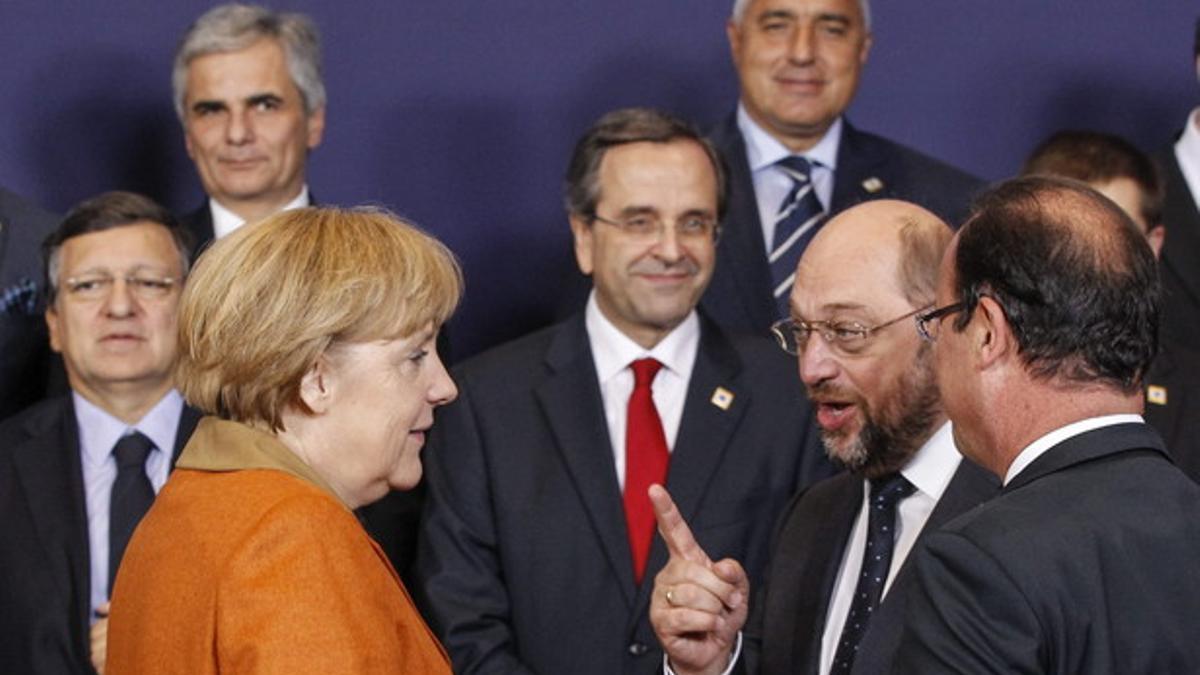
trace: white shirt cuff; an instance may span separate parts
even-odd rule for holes
[[[730,655],[726,668],[722,671],[721,675],[729,675],[732,671],[740,656],[742,645],[742,632],[739,630],[734,650]],[[677,675],[670,666],[668,656],[664,653],[663,662],[663,675]]]

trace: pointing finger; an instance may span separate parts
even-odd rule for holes
[[[654,484],[650,486],[648,493],[654,509],[659,531],[665,542],[669,553],[673,557],[678,557],[689,561],[709,565],[710,559],[696,541],[689,527],[683,518],[669,494],[661,485]]]

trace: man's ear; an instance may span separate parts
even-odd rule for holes
[[[48,331],[50,347],[55,353],[62,353],[63,347],[60,326],[61,318],[53,304],[50,304],[46,310],[44,316]]]
[[[594,231],[592,225],[579,215],[571,215],[569,219],[573,237],[575,254],[579,268],[584,275],[591,275],[594,269]]]
[[[302,378],[299,389],[299,396],[301,401],[313,415],[319,415],[329,410],[332,398],[332,390],[335,383],[335,375],[328,357],[323,352],[310,367]]]
[[[986,368],[1016,354],[1017,345],[1011,326],[1001,305],[990,296],[981,295],[968,330],[973,335],[973,346],[980,357],[981,365]]]

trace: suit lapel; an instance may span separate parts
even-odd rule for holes
[[[1169,186],[1164,203],[1164,220],[1167,227],[1167,240],[1162,253],[1162,262],[1182,281],[1193,301],[1200,301],[1200,267],[1195,252],[1200,250],[1200,214],[1176,159],[1172,144],[1157,157],[1166,175],[1165,185]]]
[[[777,536],[778,544],[772,556],[768,594],[759,597],[766,603],[763,614],[763,636],[777,636],[775,640],[763,643],[763,672],[815,673],[819,662],[820,647],[833,586],[863,497],[862,478],[845,472],[809,489],[796,499],[805,502],[803,513],[789,519]]]
[[[750,303],[745,309],[755,326],[769,326],[775,319],[776,310],[770,291],[772,286],[769,267],[765,263],[767,257],[752,176],[748,165],[745,144],[736,122],[736,114],[731,114],[713,135],[713,142],[723,156],[728,173],[728,202],[720,240],[718,244],[717,265],[721,266],[721,261],[763,261],[763,264],[749,264],[731,265],[722,271],[732,282],[741,301]]]
[[[832,204],[829,215],[834,215],[847,208],[866,200],[878,197],[880,191],[886,192],[889,188],[890,177],[886,172],[887,157],[871,145],[848,121],[843,118],[843,128],[838,150]],[[875,191],[868,190],[867,185],[875,186]],[[872,179],[879,182],[871,184]]]
[[[87,519],[77,425],[69,394],[44,417],[30,420],[27,428],[30,440],[15,450],[13,460],[17,477],[34,518],[34,526],[49,568],[49,576],[62,585],[65,596],[71,599],[75,625],[71,626],[72,635],[86,638],[90,606],[90,570]],[[75,645],[86,649],[86,644]]]
[[[729,448],[729,441],[752,401],[749,388],[744,386],[739,378],[742,363],[733,348],[710,320],[701,315],[701,335],[695,363],[690,378],[679,429],[670,460],[666,486],[685,520],[693,523],[716,472]],[[667,554],[662,538],[655,535],[647,565],[647,575],[638,593],[636,621],[646,611],[653,586],[653,572],[665,566]],[[730,399],[724,409],[712,401],[721,388]]]
[[[623,504],[617,481],[599,387],[582,312],[561,327],[547,351],[546,362],[551,372],[535,392],[575,488],[578,492],[627,603],[633,603],[634,583],[631,554],[626,536]]]
[[[935,506],[918,537],[918,541],[927,533],[941,528],[945,523],[983,503],[999,493],[1000,485],[998,478],[970,460],[963,458],[942,495]]]
[[[200,411],[186,404],[183,407],[177,429],[174,446],[170,461],[172,471],[182,450],[194,431],[202,415]]]

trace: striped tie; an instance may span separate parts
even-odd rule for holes
[[[771,269],[774,297],[781,317],[789,316],[789,299],[797,264],[803,251],[814,236],[822,220],[823,210],[811,181],[811,166],[808,160],[799,156],[788,156],[775,164],[793,181],[793,185],[781,204],[776,215],[772,248],[767,259]]]

